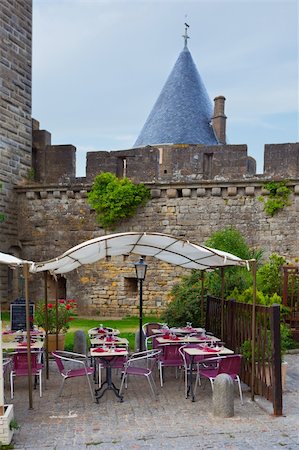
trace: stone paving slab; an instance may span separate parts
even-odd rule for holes
[[[166,369],[165,385],[159,392],[158,401],[152,398],[146,380],[132,378],[124,395],[124,402],[120,404],[112,392],[107,392],[98,404],[92,401],[86,380],[82,379],[67,380],[61,398],[56,398],[61,380],[53,363],[50,364],[50,378],[47,382],[43,397],[39,399],[38,390],[33,392],[34,410],[28,410],[28,396],[25,379],[18,378],[15,383],[15,399],[10,401],[7,385],[5,396],[9,403],[13,402],[15,409],[15,417],[22,428],[14,434],[14,449],[31,450],[54,449],[58,450],[73,449],[106,450],[135,449],[257,449],[299,449],[299,354],[287,356],[288,363],[287,388],[284,394],[284,417],[274,417],[272,405],[258,396],[255,402],[251,402],[248,388],[243,384],[244,406],[240,404],[237,387],[235,391],[235,416],[229,419],[215,418],[212,414],[212,395],[209,383],[197,389],[197,402],[192,403],[190,399],[185,399],[183,383],[176,379],[172,369]],[[119,376],[115,381],[119,385]]]

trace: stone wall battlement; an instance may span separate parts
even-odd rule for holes
[[[162,184],[156,183],[144,184],[151,189],[151,199],[166,198],[172,199],[179,198],[214,197],[227,197],[246,196],[250,197],[259,196],[266,196],[270,193],[264,187],[264,182],[253,180],[247,183],[241,182],[236,182],[231,184],[227,183],[206,183],[203,185],[198,183],[182,185],[175,187],[166,186]],[[25,192],[27,200],[46,199],[54,198],[59,199],[86,199],[91,186],[90,184],[87,184],[84,189],[82,187],[76,187],[70,190],[69,186],[63,186],[59,185],[46,188],[40,186],[38,187],[34,185],[28,186],[22,186],[15,189],[20,194]],[[295,195],[299,195],[299,180],[288,180],[288,186]]]

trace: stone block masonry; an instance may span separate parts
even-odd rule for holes
[[[136,217],[122,223],[114,232],[133,231],[153,231],[174,235],[201,245],[214,232],[229,226],[234,226],[241,232],[250,246],[262,248],[266,257],[275,252],[288,258],[295,258],[298,254],[299,233],[297,227],[297,207],[299,203],[299,180],[289,184],[292,191],[290,205],[273,217],[267,216],[263,210],[263,204],[259,199],[264,185],[259,179],[232,183],[205,182],[201,183],[178,184],[170,189],[168,185],[160,184],[151,185],[152,199],[144,208],[140,208]],[[86,196],[89,188],[87,184],[47,186],[34,184],[17,188],[18,196],[18,208],[19,238],[23,245],[23,257],[31,260],[40,261],[57,256],[73,246],[89,239],[105,234],[104,230],[97,226],[94,211],[87,205]],[[79,311],[85,314],[97,314],[115,316],[138,315],[138,291],[133,263],[138,257],[125,255],[83,267],[64,275],[68,298],[74,297],[78,299]],[[147,257],[148,269],[146,280],[144,284],[144,314],[158,313],[162,312],[170,299],[169,294],[170,289],[186,271],[178,267],[163,263],[156,259]],[[33,299],[43,298],[43,277],[38,275],[31,276],[30,291]]]

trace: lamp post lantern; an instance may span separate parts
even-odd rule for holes
[[[138,262],[134,263],[135,267],[137,280],[139,281],[139,351],[143,351],[143,332],[142,327],[143,311],[142,313],[143,300],[142,296],[143,292],[142,290],[143,286],[143,282],[145,278],[146,275],[147,265],[141,256]]]

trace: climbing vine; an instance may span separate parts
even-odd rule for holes
[[[267,200],[265,200],[264,196],[260,196],[259,199],[260,201],[264,202],[264,210],[268,215],[273,216],[277,211],[282,209],[286,206],[290,205],[289,195],[291,194],[291,189],[287,186],[287,182],[288,181],[284,180],[279,182],[273,181],[264,184],[263,187],[269,191],[269,194]]]
[[[144,206],[150,198],[150,190],[143,185],[145,184],[135,184],[126,177],[119,179],[113,174],[108,172],[104,172],[96,176],[93,184],[91,190],[88,195],[88,203],[96,212],[97,222],[105,229],[114,229],[117,224],[122,220],[134,216],[136,213],[138,206]]]

